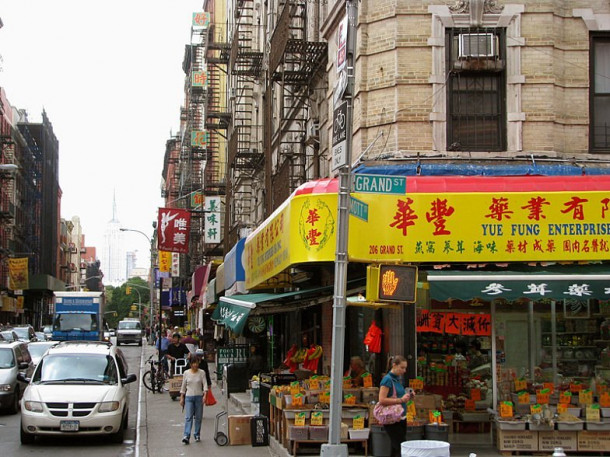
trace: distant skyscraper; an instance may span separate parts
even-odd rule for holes
[[[127,278],[127,271],[126,252],[124,247],[123,232],[120,231],[121,224],[117,216],[116,197],[113,195],[113,214],[112,218],[108,223],[104,235],[104,243],[101,255],[101,269],[104,273],[104,282],[109,285],[118,286],[125,282]]]

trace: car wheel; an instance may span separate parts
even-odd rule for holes
[[[16,386],[14,394],[14,398],[12,403],[10,407],[9,408],[9,413],[12,414],[16,414],[19,410],[20,407],[19,388],[20,387]]]
[[[23,424],[21,424],[20,427],[20,440],[21,444],[27,445],[28,444],[33,444],[35,441],[35,435],[32,434],[27,432],[23,430]]]
[[[142,346],[142,341],[140,338],[138,345],[138,346]]]
[[[126,423],[127,421],[125,415],[122,420],[121,424],[118,430],[114,433],[110,435],[110,442],[118,444],[122,444],[124,439],[124,431],[126,427]]]
[[[127,410],[123,423],[123,429],[126,430],[127,430],[128,426],[129,416],[129,410]]]

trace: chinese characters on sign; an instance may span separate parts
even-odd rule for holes
[[[526,285],[526,287],[519,291],[515,291],[500,282],[491,282],[481,289],[481,293],[485,296],[493,297],[508,294],[513,295],[511,292],[521,293],[523,297],[530,297],[543,298],[551,294],[557,297],[557,291],[567,298],[585,298],[590,297],[593,293],[589,284],[583,283],[575,283],[562,286],[562,290],[558,291],[550,288],[549,284],[542,282],[532,282]]]
[[[219,243],[221,239],[221,196],[206,196],[204,203],[204,231],[205,243]]]
[[[417,332],[423,332],[444,333],[449,334],[475,336],[491,336],[491,314],[474,314],[443,312],[434,312],[426,310],[418,310],[417,315]]]
[[[604,192],[584,191],[580,192],[507,192],[500,196],[490,192],[446,193],[441,196],[414,192],[401,196],[361,194],[354,194],[370,207],[368,221],[355,221],[350,227],[350,256],[360,259],[370,258],[383,259],[380,255],[393,256],[403,254],[397,260],[408,262],[431,260],[438,261],[469,261],[596,260],[607,258],[610,252],[610,200]]]
[[[180,256],[178,253],[174,252],[172,253],[171,254],[171,277],[180,277]]]
[[[166,208],[159,208],[158,217],[158,249],[171,252],[184,253],[188,253],[189,245],[190,223],[190,212],[186,210]]]
[[[206,148],[208,144],[209,140],[209,132],[205,130],[201,131],[197,130],[191,131],[191,146],[193,147]]]
[[[192,15],[192,26],[194,27],[209,28],[210,22],[210,13],[208,12],[194,12]]]
[[[193,71],[192,74],[192,86],[195,87],[200,87],[206,89],[207,89],[208,83],[208,79],[207,70],[202,70],[204,71]]]

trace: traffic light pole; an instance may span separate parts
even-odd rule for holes
[[[357,24],[357,9],[355,0],[348,0],[346,7],[348,22],[346,62],[347,72],[347,86],[345,94],[347,105],[345,151],[346,156],[345,163],[339,170],[339,181],[336,248],[333,311],[333,329],[331,363],[331,383],[329,437],[329,442],[322,445],[320,453],[321,457],[348,457],[347,445],[341,443],[341,423],[343,396],[343,369],[345,334],[347,277],[348,257],[349,211],[351,183],[352,127],[353,109],[355,48]]]

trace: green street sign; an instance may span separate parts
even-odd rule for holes
[[[350,214],[364,221],[364,222],[368,222],[368,204],[362,201],[350,196],[350,211],[349,209]]]
[[[368,174],[354,174],[353,181],[352,191],[358,193],[370,193],[387,194],[404,195],[406,192],[406,177]]]

